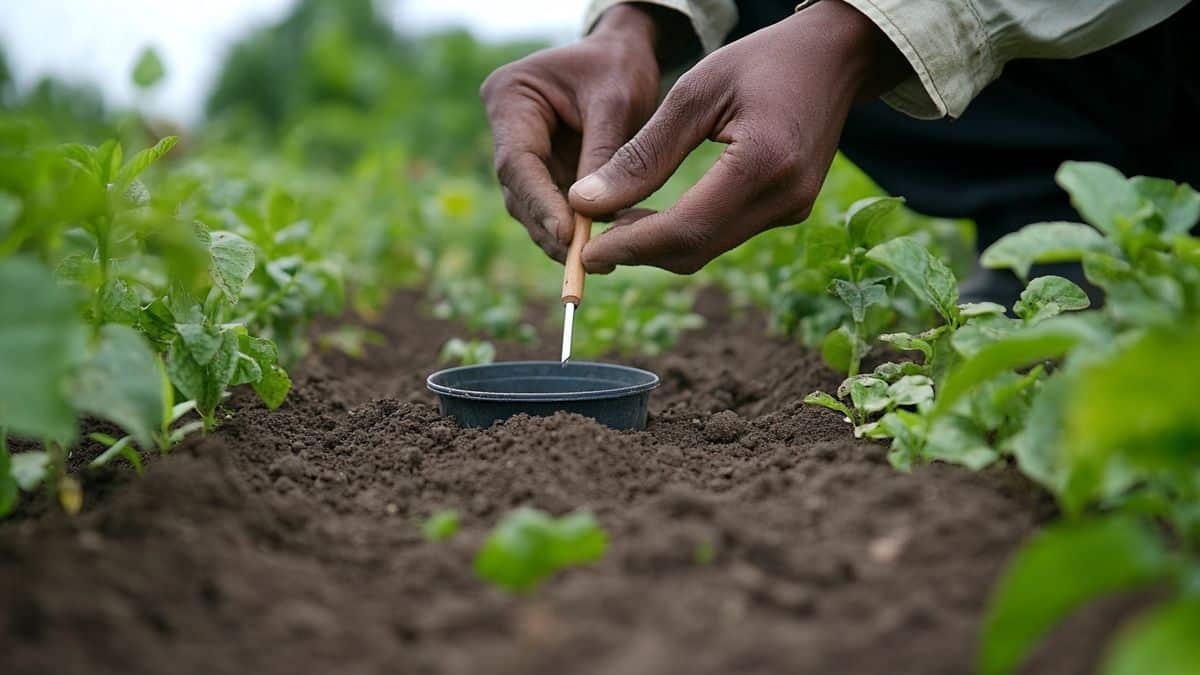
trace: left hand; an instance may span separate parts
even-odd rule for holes
[[[904,78],[908,64],[883,34],[868,18],[839,0],[827,0],[712,53],[679,79],[649,122],[604,165],[572,186],[569,196],[572,208],[593,218],[626,210],[652,194],[667,181],[687,155],[706,138],[729,145],[714,166],[672,207],[660,213],[639,209],[624,212],[609,230],[588,242],[582,253],[588,273],[609,273],[618,265],[654,265],[677,273],[692,274],[717,256],[767,229],[797,223],[807,218],[836,151],[841,130],[853,102],[877,96]]]

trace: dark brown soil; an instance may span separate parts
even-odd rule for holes
[[[85,512],[73,519],[34,503],[0,529],[0,673],[21,673],[764,673],[965,673],[971,670],[982,611],[1002,563],[1049,509],[1048,501],[1009,469],[976,474],[939,464],[904,475],[888,467],[883,447],[854,441],[837,415],[799,404],[802,395],[838,379],[797,345],[762,336],[758,318],[730,316],[718,297],[706,296],[701,309],[710,322],[662,358],[640,362],[663,375],[647,432],[613,432],[581,417],[517,418],[486,430],[462,430],[439,415],[422,383],[451,327],[419,316],[415,294],[401,294],[378,328],[389,340],[361,362],[337,353],[314,354],[298,371],[295,390],[283,408],[271,414],[242,393],[230,400],[232,415],[213,436],[188,442],[138,480],[124,467],[87,475]],[[524,503],[557,513],[589,507],[611,535],[611,549],[598,565],[563,572],[525,597],[509,597],[476,579],[471,558],[487,531],[508,510]],[[1121,606],[1090,610],[1040,653],[1033,670],[1058,675],[1086,672]],[[463,513],[463,531],[444,544],[425,542],[418,520],[444,507]],[[557,350],[551,341],[539,347],[501,347],[504,358],[544,356]]]

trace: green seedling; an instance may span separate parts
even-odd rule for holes
[[[491,363],[495,359],[496,351],[494,346],[491,342],[479,340],[464,340],[460,338],[452,338],[443,345],[439,355],[439,363],[452,363],[458,365],[470,365]]]
[[[427,541],[434,542],[441,542],[447,540],[458,532],[460,525],[460,515],[455,509],[447,509],[436,512],[422,523],[421,528],[422,534]]]
[[[588,564],[602,557],[607,547],[608,537],[589,512],[579,511],[556,518],[536,509],[522,507],[507,514],[487,537],[476,557],[474,565],[476,573],[482,578],[510,592],[528,591],[559,570],[569,567]]]

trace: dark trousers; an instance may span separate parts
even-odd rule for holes
[[[978,226],[980,248],[1028,223],[1053,220],[1079,220],[1063,191],[1053,181],[1054,172],[1065,159],[1106,162],[1128,175],[1151,175],[1200,186],[1200,4],[1193,3],[1163,23],[1109,48],[1073,60],[1026,60],[1009,63],[1001,77],[982,92],[959,119],[915,120],[877,101],[856,107],[848,119],[839,148],[889,193],[906,197],[911,208],[928,216],[973,218]],[[739,0],[740,19],[731,40],[792,15],[796,0]]]

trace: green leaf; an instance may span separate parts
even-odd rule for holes
[[[849,419],[853,419],[850,409],[840,401],[832,396],[824,392],[817,391],[811,393],[804,398],[804,403],[814,405],[818,405],[841,413]]]
[[[1023,325],[1020,321],[1002,315],[986,314],[971,319],[963,326],[954,332],[950,339],[951,344],[958,353],[966,357],[973,356],[985,347],[1021,329]]]
[[[159,83],[166,76],[166,70],[156,50],[152,47],[146,47],[139,57],[132,71],[132,79],[136,86],[142,89],[148,89]]]
[[[254,269],[255,263],[255,248],[249,241],[231,232],[218,231],[211,233],[212,277],[214,282],[231,304],[236,304],[241,294],[244,283]]]
[[[429,542],[440,542],[450,538],[460,529],[460,517],[458,511],[451,509],[445,509],[435,513],[421,525],[423,537]]]
[[[1112,516],[1099,520],[1062,524],[1047,528],[1028,541],[1009,564],[993,594],[984,622],[978,666],[982,675],[1000,675],[1014,672],[1045,632],[1084,603],[1112,593],[1150,586],[1162,580],[1167,571],[1168,557],[1162,543],[1144,523],[1126,516]]]
[[[849,252],[848,234],[844,228],[836,224],[820,222],[811,222],[804,226],[803,234],[804,242],[804,260],[806,268],[816,270],[827,269],[832,266],[839,265]]]
[[[7,426],[10,432],[26,436],[68,441],[75,436],[75,415],[66,396],[65,382],[74,364],[82,360],[85,341],[85,329],[70,293],[57,286],[51,272],[30,258],[13,257],[0,261],[0,405],[0,424]]]
[[[103,291],[102,298],[103,319],[106,321],[132,325],[138,321],[142,309],[138,298],[132,287],[124,280],[118,279],[110,282]]]
[[[849,307],[853,321],[860,324],[865,320],[867,309],[872,306],[886,304],[888,298],[886,288],[879,283],[853,282],[836,278],[831,284],[831,290]]]
[[[1192,484],[1195,474],[1196,451],[1200,446],[1200,389],[1195,377],[1195,364],[1200,364],[1200,330],[1157,331],[1144,336],[1112,358],[1103,360],[1082,371],[1067,401],[1064,422],[1065,449],[1072,475],[1063,500],[1074,509],[1096,496],[1110,462],[1115,456],[1125,465],[1176,476],[1180,484]]]
[[[263,369],[254,359],[243,353],[239,352],[238,356],[237,367],[229,386],[237,386],[245,384],[260,382],[263,376]]]
[[[267,407],[272,410],[277,409],[285,399],[292,385],[290,378],[285,370],[276,365],[264,369],[261,381],[252,383],[252,387]]]
[[[895,405],[903,406],[916,405],[933,399],[934,393],[932,380],[924,375],[907,375],[888,386],[887,395]]]
[[[1129,181],[1140,195],[1151,203],[1163,220],[1164,232],[1171,234],[1187,234],[1200,218],[1200,195],[1188,184],[1178,184],[1167,179],[1136,176]]]
[[[178,142],[178,136],[166,136],[152,147],[145,149],[138,153],[117,173],[112,182],[121,185],[126,185],[140,175],[151,165],[167,154]]]
[[[19,486],[12,474],[12,461],[7,445],[7,431],[0,425],[0,518],[5,517],[13,511],[19,498]]]
[[[197,363],[181,337],[176,337],[169,348],[167,362],[167,372],[172,383],[189,399],[198,400],[202,394],[204,386],[205,374],[205,368]]]
[[[869,375],[851,377],[849,387],[850,397],[856,409],[865,413],[872,413],[881,411],[889,407],[892,403],[889,393],[888,383]]]
[[[886,414],[880,419],[877,427],[868,434],[874,438],[892,438],[892,445],[888,457],[890,464],[897,470],[908,471],[917,463],[922,456],[925,441],[926,421],[921,415],[907,410],[896,410]]]
[[[987,268],[1011,268],[1021,279],[1027,279],[1032,264],[1079,261],[1088,253],[1103,253],[1114,256],[1121,255],[1118,247],[1093,228],[1079,223],[1057,222],[1030,224],[1016,232],[1004,236],[987,248],[980,257],[980,263]]]
[[[1196,638],[1200,633],[1200,598],[1186,598],[1176,600],[1150,610],[1122,629],[1109,648],[1100,669],[1101,675],[1195,675],[1200,664],[1200,642]]]
[[[222,341],[212,361],[207,367],[203,395],[197,399],[197,408],[207,417],[216,408],[226,391],[236,371],[238,359],[238,336],[232,331],[225,331],[222,335]]]
[[[1140,208],[1141,200],[1136,188],[1117,170],[1101,163],[1068,161],[1061,166],[1056,174],[1056,182],[1070,194],[1072,204],[1085,220],[1110,237],[1115,238],[1119,233],[1123,223],[1130,221]]]
[[[822,343],[822,355],[826,363],[833,369],[843,373],[849,372],[855,356],[855,339],[850,329],[845,326],[841,326],[826,335]]]
[[[870,246],[879,239],[879,225],[883,219],[906,201],[900,197],[869,197],[855,202],[849,208],[844,218],[845,227],[848,233],[851,246]]]
[[[1016,314],[1029,323],[1036,323],[1058,315],[1065,311],[1083,310],[1090,306],[1090,301],[1084,290],[1071,281],[1059,276],[1048,275],[1037,278],[1030,282],[1013,308]]]
[[[927,458],[965,466],[974,471],[981,470],[998,459],[997,453],[990,447],[982,431],[970,420],[957,415],[950,415],[935,420],[930,427],[923,452]]]
[[[972,391],[979,385],[1004,372],[1026,367],[1047,360],[1060,357],[1076,345],[1088,339],[1095,339],[1099,333],[1086,321],[1073,321],[1074,317],[1058,317],[1003,337],[983,347],[966,359],[948,374],[942,386],[931,414],[935,417],[948,413],[958,400]]]
[[[212,360],[221,344],[222,336],[220,331],[216,327],[200,323],[178,323],[175,327],[179,335],[191,356],[200,366],[207,366]]]
[[[911,237],[898,237],[875,247],[867,253],[867,258],[885,267],[899,278],[921,299],[936,310],[951,325],[958,325],[957,299],[958,295],[957,280],[949,268],[940,260],[931,255],[925,247]]]
[[[524,591],[532,588],[549,576],[562,568],[593,562],[603,555],[607,547],[607,536],[589,512],[577,512],[556,520],[543,512],[523,506],[507,514],[488,536],[476,557],[474,565],[477,574],[482,578],[512,592]]]
[[[963,319],[974,317],[992,315],[1002,315],[1006,313],[1006,308],[998,303],[985,301],[986,302],[978,302],[966,303],[958,305],[960,315]]]
[[[164,408],[160,364],[156,354],[137,331],[124,325],[108,324],[101,328],[99,340],[91,357],[72,377],[71,401],[78,410],[115,423],[134,438],[143,449],[152,447],[154,433],[161,427]]]
[[[932,358],[932,354],[933,350],[932,346],[928,341],[912,335],[908,333],[892,333],[880,335],[878,339],[883,342],[887,343],[898,349],[906,351],[920,351],[924,356],[925,363],[929,363]]]
[[[11,456],[11,475],[22,491],[31,492],[37,489],[45,479],[50,467],[50,456],[47,452],[36,451],[15,454]]]

